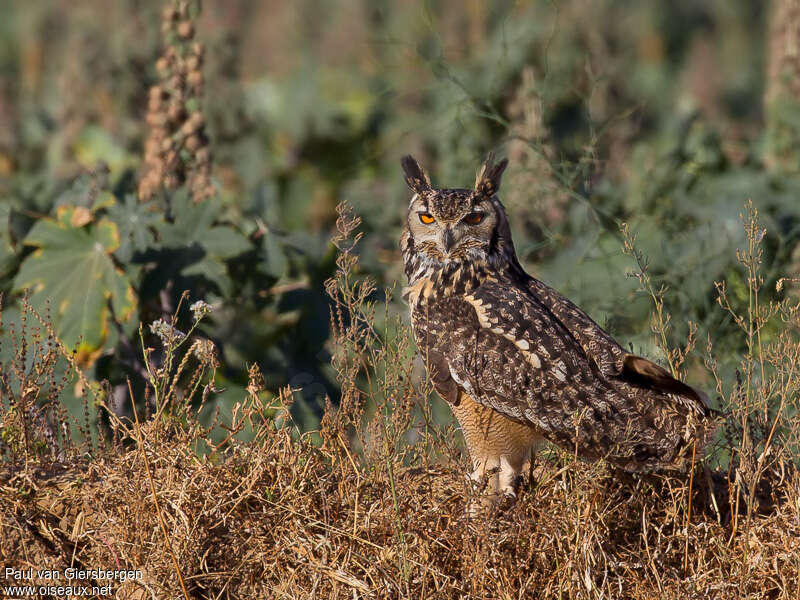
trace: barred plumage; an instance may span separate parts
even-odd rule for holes
[[[629,353],[573,303],[523,270],[516,256],[505,211],[497,195],[506,160],[495,164],[491,157],[479,170],[474,189],[434,189],[427,174],[410,155],[402,159],[406,180],[413,193],[401,242],[408,287],[404,291],[410,307],[415,338],[437,391],[451,405],[463,429],[478,478],[498,467],[490,484],[500,491],[513,495],[513,482],[539,436],[591,460],[602,458],[627,471],[683,470],[694,449],[699,454],[714,424],[703,394],[679,381],[658,365]]]

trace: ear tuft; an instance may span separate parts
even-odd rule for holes
[[[508,164],[506,157],[494,165],[494,157],[493,153],[489,153],[486,160],[477,173],[475,184],[475,191],[481,195],[490,198],[499,191],[500,184],[503,173]]]
[[[416,193],[420,193],[432,190],[430,179],[424,170],[414,158],[410,155],[406,155],[402,158],[401,163],[404,173],[406,182],[409,188]]]

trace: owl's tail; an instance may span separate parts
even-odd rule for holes
[[[692,387],[673,377],[670,373],[660,366],[644,358],[629,354],[624,357],[621,377],[631,383],[656,390],[668,394],[676,395],[690,402],[690,407],[705,416],[712,416],[713,411],[708,405],[708,399],[705,393]]]
[[[666,432],[675,445],[672,451],[663,456],[662,469],[683,471],[692,466],[692,460],[699,461],[702,457],[706,447],[713,438],[722,421],[722,414],[709,407],[708,398],[705,393],[675,378],[662,367],[646,359],[633,355],[626,355],[623,360],[620,378],[637,387],[642,387],[655,391],[662,400],[654,402],[649,408],[653,413],[652,417],[665,424],[669,423],[670,432]]]

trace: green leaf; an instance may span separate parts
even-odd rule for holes
[[[16,254],[12,245],[10,233],[9,229],[10,225],[9,220],[10,219],[11,207],[5,204],[0,204],[0,278],[11,272],[16,262]]]
[[[97,126],[87,126],[80,133],[74,145],[74,150],[79,162],[87,168],[93,168],[97,163],[102,162],[108,165],[112,173],[119,173],[136,165],[136,157],[127,151],[123,145],[109,132]]]
[[[109,300],[118,319],[124,323],[133,315],[136,305],[134,293],[127,278],[113,263],[111,255],[119,246],[119,233],[116,224],[104,218],[87,227],[75,227],[70,224],[77,208],[61,206],[58,211],[58,220],[43,218],[36,223],[23,242],[37,249],[24,260],[14,283],[15,290],[31,289],[31,301],[38,310],[44,311],[47,300],[58,335],[67,346],[76,348],[90,362],[102,349],[109,335]]]
[[[182,270],[182,275],[187,276],[199,275],[212,282],[216,283],[221,294],[226,297],[230,296],[232,289],[232,282],[227,273],[226,265],[221,261],[211,258],[204,258],[190,265]]]
[[[263,245],[260,258],[257,267],[259,271],[278,280],[288,269],[288,261],[283,246],[275,233],[271,231],[267,231],[264,235],[263,240]]]
[[[244,236],[231,226],[226,224],[214,224],[221,212],[218,200],[212,198],[197,204],[193,203],[183,189],[172,197],[173,223],[165,223],[159,227],[162,244],[166,247],[182,247],[197,243],[205,249],[206,253],[220,259],[232,258],[248,250],[252,247],[249,241]]]
[[[225,226],[214,226],[205,233],[203,244],[208,254],[223,259],[232,258],[249,250],[253,247],[246,238],[232,228]]]
[[[120,245],[115,254],[122,263],[128,263],[135,251],[144,251],[153,244],[154,236],[151,228],[161,222],[161,216],[153,210],[150,205],[139,203],[134,195],[128,194],[123,202],[117,202],[108,209],[108,216],[118,227],[120,238]]]
[[[195,204],[184,190],[180,190],[172,196],[172,210],[175,222],[163,222],[156,225],[162,247],[180,249],[193,247],[201,249],[195,261],[185,266],[180,272],[184,276],[200,275],[217,285],[224,295],[230,292],[232,284],[224,261],[244,253],[253,247],[250,241],[231,225],[221,223],[215,224],[221,212],[219,202],[214,198]]]
[[[55,206],[77,206],[86,208],[93,213],[101,209],[113,206],[116,202],[114,195],[105,188],[108,186],[107,175],[103,174],[92,175],[86,173],[76,178],[72,183],[69,188],[59,194],[55,201]]]

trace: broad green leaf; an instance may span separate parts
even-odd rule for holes
[[[108,178],[106,174],[99,173],[95,175],[85,174],[78,177],[73,181],[69,188],[59,194],[55,201],[55,206],[71,206],[84,207],[94,213],[100,209],[112,207],[116,202],[114,195],[106,189],[108,185]]]
[[[250,250],[252,247],[251,243],[243,236],[232,228],[225,226],[214,226],[205,233],[203,244],[208,254],[223,259],[231,258]]]
[[[180,189],[171,196],[171,210],[174,218],[172,223],[166,222],[158,227],[162,244],[166,247],[181,247],[188,246],[195,242],[202,244],[205,235],[213,223],[219,211],[218,203],[212,198],[207,201],[194,204],[184,189]]]
[[[220,213],[219,202],[214,198],[195,204],[182,189],[172,197],[173,223],[165,223],[159,227],[162,244],[167,247],[182,247],[197,243],[203,247],[208,254],[223,259],[230,258],[249,250],[252,246],[245,237],[230,225],[214,224]]]
[[[153,244],[154,238],[151,228],[162,220],[161,216],[152,209],[150,205],[139,203],[133,194],[128,194],[123,202],[117,202],[108,209],[108,216],[118,227],[120,238],[120,245],[115,254],[122,263],[128,263],[135,251],[143,251]]]
[[[58,335],[67,346],[76,348],[90,362],[101,350],[109,334],[109,301],[119,321],[125,322],[133,315],[136,303],[133,290],[124,274],[114,264],[110,255],[119,247],[119,233],[116,224],[104,218],[86,227],[75,227],[70,224],[77,207],[59,207],[57,220],[43,218],[34,225],[23,242],[37,249],[24,260],[13,284],[18,291],[28,288],[32,291],[31,302],[42,312],[47,302]]]
[[[173,223],[163,222],[156,224],[161,246],[165,248],[198,248],[203,251],[197,253],[197,260],[181,269],[181,275],[200,275],[217,285],[224,295],[229,292],[232,284],[224,261],[252,249],[250,241],[232,226],[225,224],[214,224],[220,213],[220,206],[216,199],[211,199],[195,204],[182,189],[172,196]]]
[[[182,270],[182,274],[185,276],[199,275],[212,282],[216,283],[221,293],[226,297],[230,295],[232,288],[232,283],[230,278],[227,273],[226,265],[222,261],[211,258],[205,258],[192,264]]]
[[[262,249],[259,262],[257,267],[259,271],[274,278],[278,279],[288,270],[288,261],[283,246],[275,233],[271,231],[267,231],[264,235]]]

